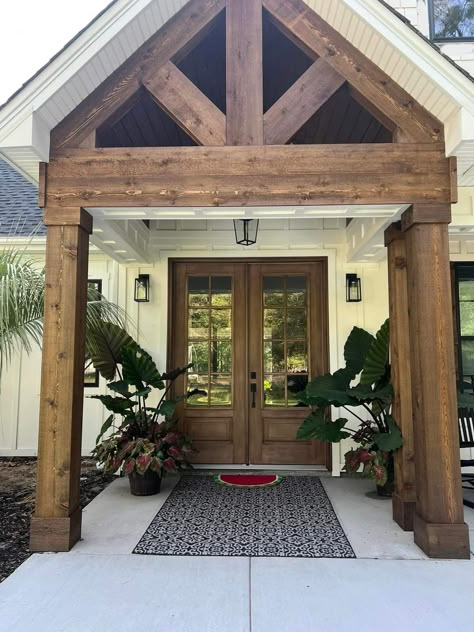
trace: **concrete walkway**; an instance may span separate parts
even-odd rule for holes
[[[157,497],[135,498],[128,494],[125,480],[116,480],[84,510],[84,539],[70,553],[34,555],[0,586],[0,631],[31,632],[95,632],[99,630],[128,631],[139,627],[150,632],[168,630],[176,632],[336,632],[352,628],[365,630],[443,632],[465,631],[473,628],[472,596],[474,592],[474,561],[428,561],[412,542],[413,535],[399,531],[390,518],[390,502],[366,497],[367,481],[327,478],[324,483],[339,518],[359,559],[321,559],[141,556],[130,552],[174,485],[168,480],[164,492]],[[467,510],[466,519],[474,530],[474,511]]]

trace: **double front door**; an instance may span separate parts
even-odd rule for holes
[[[296,432],[309,410],[300,404],[298,396],[312,377],[327,372],[327,282],[326,259],[246,262],[223,260],[195,261],[172,261],[171,266],[170,345],[169,352],[170,368],[192,363],[192,367],[175,385],[176,393],[198,388],[201,393],[180,404],[178,411],[186,433],[191,436],[197,451],[193,462],[210,464],[293,465],[329,465],[327,445],[316,442],[296,441]]]

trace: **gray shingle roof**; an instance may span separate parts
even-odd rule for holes
[[[0,236],[30,236],[34,231],[36,235],[44,235],[46,231],[42,221],[42,210],[37,206],[38,196],[36,187],[6,162],[0,159]]]

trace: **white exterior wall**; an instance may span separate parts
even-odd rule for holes
[[[429,25],[428,0],[385,0],[389,4],[405,17],[426,36],[430,37]],[[441,50],[472,75],[474,76],[474,42],[454,42],[439,45]]]

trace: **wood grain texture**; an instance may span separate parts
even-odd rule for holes
[[[38,204],[39,208],[44,208],[46,204],[46,197],[47,175],[47,170],[48,164],[44,162],[39,162],[39,172],[38,195]]]
[[[418,203],[415,207],[415,204],[403,213],[401,221],[401,227],[402,231],[406,231],[412,226],[416,224],[427,224],[438,223],[449,224],[452,218],[451,205],[450,203],[438,204],[426,204]],[[450,172],[449,159],[448,160],[448,174],[450,177]]]
[[[223,206],[337,204],[366,204],[422,202],[447,202],[450,198],[450,176],[443,146],[433,144],[413,145],[378,144],[374,145],[348,145],[236,147],[204,147],[172,148],[69,150],[57,154],[49,160],[47,198],[49,205],[97,207],[118,206]]]
[[[327,101],[346,81],[322,59],[318,59],[286,92],[264,115],[264,140],[266,145],[274,145],[285,144]]]
[[[388,243],[388,276],[389,298],[391,377],[394,391],[392,414],[402,433],[404,442],[402,448],[395,452],[395,493],[392,500],[394,520],[405,530],[413,530],[413,519],[416,501],[413,426],[413,413],[412,408],[409,325],[406,250],[404,235],[398,222],[387,229],[385,236]]]
[[[164,64],[175,57],[181,50],[189,45],[225,7],[226,0],[191,0],[179,11],[155,34],[146,42],[67,116],[51,133],[51,148],[73,146],[78,147],[87,136],[105,122],[119,108],[139,90],[143,79],[151,76]]]
[[[318,15],[302,0],[263,0],[263,5],[279,23],[306,47],[311,49],[320,57],[324,59],[358,91],[397,126],[403,129],[411,138],[413,142],[438,142],[443,139],[444,130],[441,122],[437,120],[386,74]]]
[[[41,534],[42,520],[61,519],[61,538],[70,537],[70,546],[74,544],[73,539],[81,535],[77,520],[66,521],[78,512],[80,499],[79,494],[83,397],[83,384],[85,345],[85,314],[87,298],[87,276],[89,239],[88,232],[78,225],[49,225],[47,237],[44,326],[37,479],[35,520],[32,525],[32,542],[42,542],[43,550],[54,550],[58,543],[53,531],[50,539]],[[65,535],[68,528],[74,529],[74,537]]]
[[[262,7],[261,0],[227,0],[226,7],[226,91],[227,145],[263,145],[263,75],[262,26]]]
[[[210,146],[225,145],[226,135],[226,117],[172,62],[168,62],[152,77],[145,81],[144,85],[158,105],[163,108],[172,119],[198,144]]]
[[[442,556],[447,549],[451,555],[456,548],[461,558],[466,553],[466,536],[462,526],[455,531],[460,537],[453,543],[450,529],[452,525],[463,525],[463,509],[459,452],[458,421],[452,322],[448,229],[447,224],[430,224],[413,224],[406,233],[406,245],[408,280],[409,322],[414,428],[415,462],[417,500],[414,530],[416,542],[432,557]],[[427,539],[425,525],[438,525],[436,543]]]

